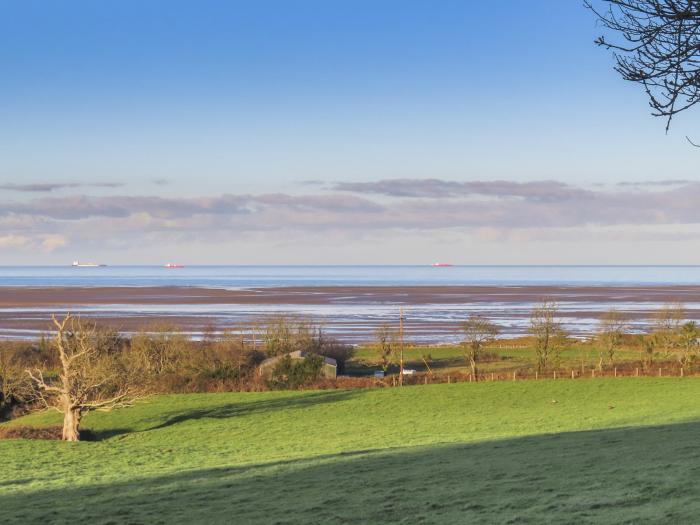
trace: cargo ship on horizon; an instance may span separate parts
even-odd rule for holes
[[[82,263],[76,260],[77,261],[73,261],[72,266],[73,267],[92,267],[90,268],[99,267],[105,267],[108,265],[104,264],[100,264],[92,262]]]

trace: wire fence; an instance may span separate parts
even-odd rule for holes
[[[607,378],[675,378],[700,377],[700,368],[685,369],[673,362],[659,362],[638,367],[633,363],[622,363],[618,366],[608,367],[601,370],[595,367],[559,368],[539,371],[531,368],[517,368],[480,372],[476,376],[467,371],[448,371],[418,372],[404,375],[402,382],[400,374],[391,374],[384,377],[375,377],[370,375],[358,376],[340,375],[334,378],[322,378],[299,389],[304,390],[392,388],[402,386],[478,382],[514,381],[573,380],[593,380]],[[260,391],[269,390],[269,386],[262,380],[251,382],[243,382],[233,390],[244,391]],[[220,391],[230,391],[225,387]]]
[[[601,369],[588,367],[570,368],[559,368],[546,370],[526,369],[517,369],[471,373],[467,372],[437,373],[426,373],[403,375],[403,385],[410,385],[450,383],[497,381],[571,380],[632,377],[674,377],[679,378],[700,376],[700,370],[694,369],[690,370],[671,363],[659,363],[658,365],[609,367]],[[397,374],[380,379],[387,386],[399,386],[402,382]]]

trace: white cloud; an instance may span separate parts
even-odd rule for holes
[[[43,236],[41,240],[41,245],[42,249],[46,252],[52,252],[57,249],[67,246],[68,242],[65,236],[58,234],[48,234]]]
[[[0,236],[0,249],[22,248],[31,244],[31,240],[27,237],[20,235],[15,235],[12,234]]]
[[[581,239],[591,242],[635,242],[696,239],[700,228],[700,183],[676,181],[635,186],[580,187],[553,181],[514,182],[508,181],[455,181],[398,179],[373,183],[341,184],[331,191],[304,186],[301,194],[227,194],[204,197],[176,198],[132,195],[124,196],[73,195],[37,198],[21,201],[0,201],[0,229],[7,233],[0,237],[0,248],[40,249],[46,252],[59,251],[67,246],[69,239],[79,247],[89,246],[92,250],[123,249],[135,250],[158,245],[199,242],[211,244],[258,240],[265,246],[284,246],[288,252],[298,238],[324,249],[371,236],[378,238],[434,239],[442,233],[457,232],[460,237],[484,244],[566,243]]]

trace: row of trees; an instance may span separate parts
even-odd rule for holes
[[[700,356],[700,328],[695,321],[686,321],[686,313],[681,304],[666,306],[654,314],[651,324],[645,333],[631,333],[630,323],[623,314],[615,310],[608,311],[600,317],[597,329],[588,342],[598,350],[597,369],[602,371],[605,365],[614,366],[620,349],[625,345],[643,348],[644,364],[650,366],[658,352],[669,352],[675,356],[683,370],[688,370]],[[538,372],[544,372],[559,362],[561,352],[575,341],[563,325],[556,303],[546,301],[534,308],[530,315],[528,332],[532,339],[535,364]],[[482,315],[471,315],[461,326],[463,341],[461,345],[465,360],[474,378],[479,378],[478,363],[482,360],[489,345],[495,341],[501,332],[501,327]],[[376,341],[382,369],[386,372],[396,360],[398,344],[396,331],[389,324],[383,324],[376,331]]]
[[[557,316],[557,305],[552,302],[544,302],[531,312],[529,327],[529,332],[533,339],[533,344],[537,369],[541,372],[548,369],[553,361],[557,360],[560,353],[570,342],[570,335],[565,329]],[[478,371],[477,364],[486,346],[494,341],[500,332],[500,327],[481,315],[471,315],[462,326],[465,337],[463,346],[466,358],[470,366],[473,377],[478,380]]]
[[[602,371],[605,363],[612,367],[616,362],[617,353],[625,343],[638,347],[642,347],[644,351],[644,364],[651,365],[655,354],[660,351],[673,352],[683,370],[687,370],[698,358],[700,329],[695,321],[685,319],[687,314],[681,304],[666,306],[656,312],[646,333],[631,334],[629,321],[617,310],[609,310],[600,317],[597,330],[589,342],[598,348],[598,359],[597,368]],[[538,371],[544,371],[554,362],[558,361],[561,351],[571,343],[571,336],[563,326],[557,315],[557,304],[546,302],[532,311],[529,330],[534,339],[533,343]],[[468,358],[472,367],[472,371],[476,376],[475,360],[486,342],[492,341],[499,329],[483,318],[475,317],[469,319],[464,325],[466,343],[469,348]]]
[[[529,332],[534,338],[534,346],[538,371],[546,370],[561,351],[570,341],[570,337],[557,317],[557,307],[555,303],[545,302],[532,311],[530,319]],[[482,315],[471,315],[461,326],[464,339],[461,346],[473,377],[478,378],[478,364],[482,359],[486,349],[498,336],[501,332],[501,327]],[[382,370],[386,373],[397,357],[398,349],[398,336],[396,330],[390,325],[385,323],[379,326],[375,332],[377,346]],[[429,369],[427,356],[423,356],[423,359]]]

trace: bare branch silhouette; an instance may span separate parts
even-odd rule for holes
[[[674,116],[700,102],[700,0],[584,0],[584,5],[595,14],[604,27],[614,33],[621,40],[609,42],[604,35],[596,39],[594,43],[613,51],[616,63],[615,70],[626,80],[641,84],[647,93],[653,116],[665,117],[667,133]],[[593,4],[602,4],[600,9]]]

